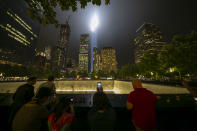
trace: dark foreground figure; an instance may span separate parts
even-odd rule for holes
[[[177,95],[160,95],[161,100],[156,103],[161,105],[157,105],[157,113],[155,110],[155,103],[156,99],[155,95],[145,89],[141,88],[136,88],[134,92],[129,95],[118,95],[110,94],[106,95],[102,90],[94,94],[93,101],[93,106],[91,109],[87,106],[88,107],[80,107],[82,106],[75,107],[75,115],[73,110],[73,114],[69,108],[74,108],[65,100],[63,100],[63,105],[59,103],[62,106],[56,106],[55,110],[50,115],[44,106],[47,102],[51,91],[44,91],[49,93],[49,95],[42,97],[38,97],[43,95],[37,95],[33,101],[29,102],[22,107],[17,114],[14,120],[13,127],[14,131],[17,130],[30,130],[55,131],[59,130],[84,131],[95,131],[99,130],[106,131],[104,130],[115,131],[130,131],[141,130],[139,131],[155,130],[155,125],[157,125],[157,131],[179,130],[180,131],[192,131],[197,129],[195,124],[196,122],[196,112],[189,95],[179,95],[180,96],[179,100],[181,105],[185,98],[187,98],[186,104],[178,107],[178,101],[175,99]],[[1,117],[1,126],[0,130],[5,131],[4,127],[8,127],[7,120],[8,113],[7,111],[8,107],[3,109],[1,105],[0,109]],[[112,106],[116,107],[114,112],[109,101],[109,97],[111,102],[114,101],[118,102],[123,103],[127,100],[127,108],[132,110],[132,116],[130,111],[127,111],[125,107],[122,107],[126,104],[124,104],[120,107]],[[59,94],[58,97],[62,98],[62,96],[68,96],[70,95]],[[133,83],[134,88],[139,86],[139,82],[138,84]],[[170,98],[172,100],[169,104],[166,100]],[[143,100],[143,104],[139,106],[141,100]],[[145,96],[149,96],[150,98],[144,99]],[[137,113],[138,114],[134,114],[136,109],[138,109]],[[78,94],[79,98],[84,95]],[[143,122],[141,121],[146,118],[146,121]],[[146,105],[145,107],[141,107],[142,105]],[[71,93],[70,96],[74,96]],[[169,106],[167,105],[171,105],[173,108]],[[47,118],[48,120],[48,126],[47,123]],[[142,112],[140,115],[138,113]],[[143,97],[141,97],[143,93]]]
[[[30,102],[26,104],[21,108],[19,110],[15,116],[13,122],[13,131],[44,131],[48,130],[47,121],[49,114],[48,110],[44,107],[45,103],[47,103],[48,99],[48,98],[51,94],[51,90],[48,88],[42,87],[38,92],[38,93],[34,99]]]
[[[12,124],[12,122],[14,117],[17,112],[22,106],[30,101],[31,101],[31,100],[34,95],[34,86],[32,86],[36,84],[36,77],[30,77],[27,81],[27,83],[18,87],[14,95],[13,96],[13,101],[14,101],[12,105],[11,106],[11,112],[9,118],[9,122],[11,126]]]
[[[73,122],[74,122],[74,105],[75,104],[71,103],[70,99],[69,99],[65,97],[64,97],[60,99],[60,101],[56,106],[54,110],[50,115],[48,119],[48,123],[49,131],[71,131],[71,127]]]
[[[115,130],[116,118],[116,114],[112,107],[111,106],[110,102],[107,96],[104,92],[98,92],[94,94],[93,101],[93,105],[92,109],[88,112],[88,123],[91,131],[113,131]]]
[[[156,96],[150,91],[142,87],[141,81],[139,80],[133,80],[132,84],[133,84],[134,91],[131,92],[128,97],[127,104],[127,109],[132,110],[132,120],[136,128],[136,131],[155,131],[156,127],[156,113],[155,109],[156,105]]]

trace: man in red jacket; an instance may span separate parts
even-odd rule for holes
[[[139,80],[133,80],[132,82],[134,90],[129,94],[128,99],[126,105],[128,110],[132,110],[132,119],[134,124],[136,128],[136,131],[154,131],[156,128],[156,115],[155,110],[156,100],[156,96],[150,91],[142,87],[141,81]]]

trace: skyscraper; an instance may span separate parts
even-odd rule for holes
[[[159,27],[153,24],[149,23],[143,23],[136,31],[136,36],[134,40],[135,49],[134,53],[135,59],[135,63],[139,63],[141,58],[143,57],[144,53],[152,53],[152,52],[161,48],[163,44],[165,44],[166,43],[162,42],[162,35],[159,29]]]
[[[51,65],[50,61],[51,59],[51,48],[48,46],[47,45],[44,49],[44,50],[39,49],[35,49],[35,55],[33,63],[33,66],[39,69],[44,69],[49,70]]]
[[[33,20],[27,15],[26,10],[28,6],[24,0],[19,0],[15,1],[11,0],[7,0],[0,3],[0,11],[1,11],[0,15],[1,19],[0,24],[0,37],[1,35],[0,44],[0,51],[1,49],[0,56],[0,60],[3,61],[8,61],[16,63],[26,65],[24,66],[32,65],[32,61],[35,54],[35,50],[36,44],[40,29],[40,24],[36,21]],[[36,7],[39,8],[39,6]]]
[[[82,34],[80,37],[80,42],[79,57],[79,71],[84,72],[82,71],[89,72],[90,70],[90,41],[89,34]]]
[[[101,57],[96,46],[95,48],[94,46],[93,51],[93,71],[95,72],[99,72],[97,71],[102,70],[101,61]]]
[[[110,47],[106,47],[102,49],[101,52],[102,67],[102,71],[110,73],[112,71],[117,72],[117,66],[116,53],[115,49],[114,49]]]
[[[35,63],[32,65],[38,69],[47,69],[47,64],[46,53],[43,51],[36,49],[35,50],[35,55],[33,63]]]
[[[70,31],[71,33],[70,28],[70,27],[67,20],[66,24],[62,24],[60,28],[60,32],[59,39],[57,45],[53,48],[52,53],[52,66],[54,71],[58,71],[59,73],[64,71],[66,67],[66,60],[68,53],[67,54],[68,50],[69,44]]]

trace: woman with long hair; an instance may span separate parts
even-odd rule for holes
[[[73,122],[74,118],[74,106],[68,98],[64,97],[65,98],[61,98],[59,102],[56,106],[52,114],[51,113],[48,119],[48,121],[49,131],[70,131],[71,129],[71,127],[70,127]]]
[[[104,92],[100,91],[98,91],[94,94],[93,99],[93,105],[92,109],[88,112],[88,121],[89,127],[91,131],[114,131],[115,127],[116,119],[116,113],[113,109],[109,100],[107,96]]]

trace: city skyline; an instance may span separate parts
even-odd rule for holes
[[[143,0],[139,2],[134,0],[132,1],[119,2],[111,0],[109,5],[105,5],[102,3],[100,7],[91,5],[93,4],[88,4],[86,8],[82,9],[78,8],[77,12],[67,11],[64,12],[57,8],[57,18],[61,24],[65,24],[67,19],[69,18],[69,22],[72,32],[70,36],[70,52],[72,53],[73,59],[78,60],[79,46],[79,40],[80,34],[86,33],[90,33],[89,25],[91,18],[96,11],[99,18],[99,25],[97,33],[98,49],[108,46],[115,48],[117,52],[117,60],[121,67],[129,63],[134,63],[134,39],[136,34],[136,30],[145,22],[149,22],[157,25],[160,29],[164,38],[164,42],[169,43],[174,35],[179,34],[186,34],[193,30],[197,30],[197,20],[195,16],[196,9],[194,6],[196,1],[191,1],[187,3],[180,1],[177,4],[176,0],[172,2],[168,1],[156,2],[152,0],[148,2],[144,1]],[[37,38],[27,38],[30,39],[34,39],[34,41],[38,38],[37,42],[33,42],[33,48],[43,49],[44,51],[45,46],[49,46],[53,47],[57,43],[59,38],[58,36],[60,28],[56,28],[51,25],[45,26],[47,27],[41,26],[40,33],[36,34]],[[23,17],[24,13],[23,11],[22,15],[19,13],[15,14],[21,19],[28,25],[27,27],[33,23],[27,20],[31,18]],[[2,26],[1,31],[2,31],[4,27],[9,28],[11,24],[6,25],[2,20],[1,22]],[[168,10],[163,9],[168,5]],[[33,26],[32,29],[37,29],[37,27]],[[17,8],[20,13],[22,9]],[[8,1],[9,8],[15,6],[9,5]],[[2,51],[11,53],[8,49],[8,51]],[[7,4],[3,4],[2,8]],[[6,46],[4,43],[2,46]],[[25,58],[28,59],[29,57]]]
[[[84,72],[88,73],[90,70],[90,66],[91,58],[90,54],[91,56],[90,52],[91,54],[90,49],[90,38],[89,34],[81,34],[80,39],[80,47],[79,52],[78,56],[79,54],[78,65],[79,68],[78,68],[80,72]]]
[[[2,124],[1,129],[10,131],[11,130],[80,130],[84,131],[91,130],[111,130],[120,131],[157,130],[166,131],[171,130],[180,131],[178,130],[191,131],[196,130],[196,126],[195,122],[197,113],[197,67],[197,0],[82,0],[0,0],[0,105],[2,120]]]
[[[162,33],[159,28],[159,27],[151,23],[143,23],[136,31],[136,35],[134,41],[135,48],[134,49],[134,55],[135,59],[134,59],[136,64],[140,62],[141,58],[143,57],[145,53],[149,53],[150,54],[154,52],[156,50],[161,50],[163,44],[160,43],[166,43],[164,42],[163,41],[163,37]]]
[[[14,2],[10,0],[9,0],[0,4],[0,11],[1,9],[0,18],[1,16],[0,25],[0,44],[0,60],[5,61],[13,62],[18,64],[31,65],[33,64],[33,58],[34,60],[36,46],[40,30],[41,25],[37,22],[32,20],[25,12],[26,12],[27,5],[26,5],[25,1],[21,0],[17,1],[19,2]]]
[[[110,73],[112,72],[117,73],[118,70],[117,67],[118,64],[116,58],[116,50],[111,47],[105,47],[101,49],[101,54],[100,52],[101,58],[101,70],[104,72]]]
[[[133,0],[123,2],[111,0],[109,5],[101,5],[100,7],[94,6],[90,4],[84,9],[79,8],[77,12],[67,11],[63,12],[57,7],[57,18],[60,23],[64,23],[67,16],[70,16],[70,24],[72,32],[70,41],[71,45],[71,50],[77,52],[79,48],[79,40],[80,34],[85,33],[90,33],[89,26],[91,17],[96,10],[99,18],[99,26],[97,30],[98,50],[106,46],[111,46],[117,50],[117,57],[118,63],[122,66],[134,62],[133,49],[134,39],[137,29],[145,22],[149,22],[154,24],[158,26],[163,34],[165,42],[169,43],[175,34],[186,34],[193,30],[197,30],[197,21],[196,14],[197,10],[194,6],[196,2],[193,0],[186,3],[184,1],[180,1],[176,0],[172,1],[168,0],[164,1],[156,1],[152,0],[146,1],[145,0],[139,1]],[[41,33],[39,43],[41,44],[43,40],[47,40],[47,44],[54,44],[56,41],[56,33],[58,29],[50,25],[41,29]],[[54,39],[49,39],[53,36]]]

